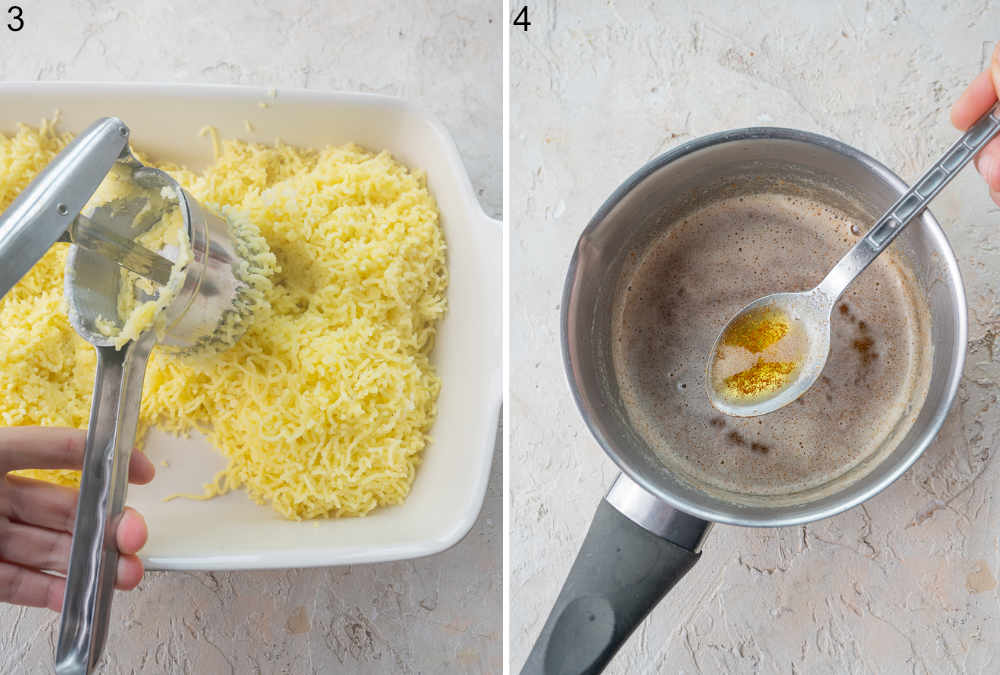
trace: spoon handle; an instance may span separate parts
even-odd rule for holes
[[[826,297],[831,304],[837,300],[855,278],[886,248],[913,218],[921,213],[933,199],[960,171],[1000,130],[1000,101],[993,108],[972,125],[912,187],[892,205],[867,233],[834,267],[817,288],[818,292]]]

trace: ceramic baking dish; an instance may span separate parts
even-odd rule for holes
[[[452,546],[469,531],[482,505],[493,453],[501,394],[501,225],[483,214],[451,136],[437,120],[402,100],[373,95],[225,86],[83,83],[0,83],[0,131],[11,133],[19,122],[35,123],[58,112],[63,129],[78,133],[99,116],[119,116],[131,127],[134,144],[144,152],[198,169],[212,160],[212,143],[197,132],[207,125],[216,126],[221,136],[268,143],[276,138],[292,144],[315,147],[354,141],[372,150],[385,149],[407,165],[426,171],[429,188],[437,201],[448,247],[450,278],[447,316],[442,321],[433,359],[442,381],[438,415],[411,493],[404,504],[377,510],[367,517],[303,522],[287,522],[269,507],[253,504],[242,490],[208,501],[175,500],[164,503],[163,497],[178,492],[198,492],[225,460],[202,438],[180,439],[154,431],[149,436],[145,451],[157,466],[157,479],[148,486],[130,488],[128,502],[146,516],[151,536],[141,554],[149,569],[237,569],[316,566],[396,560],[433,554]]]

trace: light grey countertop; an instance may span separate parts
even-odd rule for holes
[[[22,3],[26,28],[15,34],[0,28],[0,80],[180,81],[374,92],[407,98],[435,114],[453,134],[485,212],[499,218],[501,205],[501,3],[461,0],[443,5],[431,2],[329,3],[317,0],[180,2],[48,0]],[[451,551],[407,562],[318,569],[223,573],[149,573],[137,591],[117,594],[103,673],[138,673],[499,673],[501,669],[501,537],[500,456],[497,452],[484,507],[470,534]],[[49,611],[0,605],[0,673],[51,673],[58,617]]]
[[[994,2],[700,2],[642,3],[621,1],[531,4],[531,30],[511,32],[511,481],[512,489],[511,666],[519,669],[542,625],[587,529],[595,507],[617,472],[588,432],[571,399],[562,370],[558,318],[562,282],[577,236],[599,205],[635,169],[672,146],[707,133],[735,127],[775,125],[815,131],[859,147],[911,181],[958,135],[948,122],[949,106],[983,66],[1000,34],[1000,7]],[[958,399],[938,439],[900,480],[864,506],[804,527],[753,530],[718,525],[708,538],[702,559],[644,622],[612,663],[610,673],[1000,673],[1000,609],[996,579],[1000,571],[1000,466],[994,459],[1000,439],[1000,344],[1000,209],[989,200],[983,181],[970,166],[934,203],[932,210],[945,229],[961,263],[970,307],[968,360]]]

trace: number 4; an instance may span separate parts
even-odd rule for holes
[[[527,32],[528,28],[531,24],[528,18],[528,8],[525,4],[521,9],[515,18],[513,25],[523,27],[523,31]]]

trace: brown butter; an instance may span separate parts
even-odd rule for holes
[[[752,300],[772,292],[805,290],[814,286],[858,237],[850,232],[863,230],[844,214],[808,200],[773,194],[726,199],[708,206],[673,224],[635,259],[624,280],[613,314],[613,354],[615,375],[633,426],[668,466],[690,479],[735,492],[756,495],[788,493],[829,482],[882,448],[894,426],[905,416],[907,403],[922,400],[927,385],[914,356],[930,349],[926,316],[911,277],[891,249],[881,257],[850,287],[832,318],[831,355],[820,379],[796,404],[758,418],[721,417],[709,403],[705,385],[705,362],[716,336],[734,312]]]

